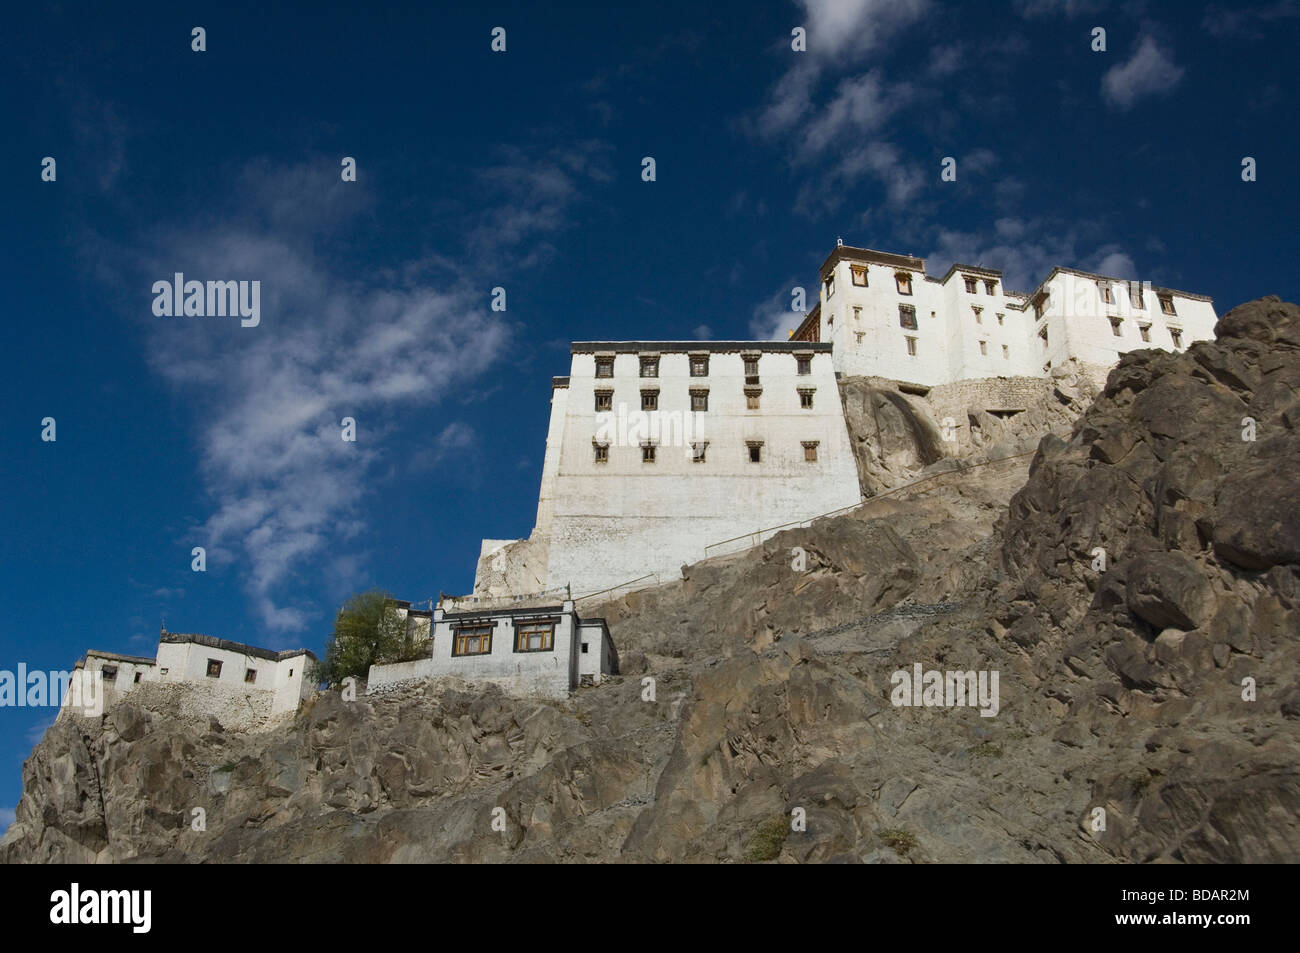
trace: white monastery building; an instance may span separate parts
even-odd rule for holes
[[[793,340],[832,343],[835,370],[843,376],[875,376],[906,383],[929,386],[996,377],[1042,377],[1066,361],[1074,360],[1101,382],[1124,352],[1147,347],[1181,350],[1193,341],[1211,339],[1217,319],[1210,297],[1058,267],[1030,294],[1006,290],[999,270],[955,263],[940,279],[926,274],[924,259],[837,245],[821,267],[819,302],[791,336]]]
[[[570,586],[576,597],[655,573],[677,573],[682,565],[703,559],[707,546],[779,523],[797,521],[860,502],[857,470],[846,427],[829,344],[794,342],[580,342],[572,345],[570,375],[553,379],[552,406],[535,528],[527,541],[485,540],[474,592],[498,596]]]
[[[433,612],[429,656],[414,661],[371,665],[367,681],[367,693],[382,693],[403,685],[453,675],[470,683],[496,684],[511,695],[563,698],[578,687],[596,685],[617,669],[617,657],[605,620],[580,618],[571,599],[559,604],[521,607],[476,608],[463,611],[446,611],[441,603]]]
[[[317,656],[305,649],[274,651],[201,634],[170,633],[163,628],[155,658],[91,650],[74,666],[73,679],[77,689],[65,695],[64,708],[83,699],[100,701],[98,707],[105,709],[128,693],[143,691],[155,697],[168,685],[185,685],[189,711],[215,713],[226,727],[248,727],[294,711],[317,690],[307,669]]]
[[[941,278],[927,275],[924,259],[839,244],[821,266],[819,301],[784,342],[710,341],[579,342],[572,345],[569,375],[553,378],[551,411],[535,527],[525,540],[484,539],[473,586],[476,597],[504,597],[568,587],[575,598],[676,572],[708,555],[711,546],[764,529],[799,523],[861,502],[859,479],[837,382],[840,377],[878,376],[916,395],[973,381],[989,394],[987,411],[1002,412],[1016,381],[1040,381],[1069,363],[1101,383],[1123,352],[1148,347],[1179,351],[1194,341],[1212,339],[1217,316],[1208,296],[1057,267],[1030,293],[1008,291],[997,269],[955,263]]]

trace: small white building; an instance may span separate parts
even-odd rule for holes
[[[447,613],[440,604],[433,612],[433,634],[428,657],[408,662],[373,665],[368,673],[368,692],[377,693],[431,678],[455,676],[470,683],[495,684],[512,695],[563,698],[579,687],[599,684],[605,676],[617,672],[617,656],[604,619],[582,619],[569,599],[557,605],[479,609]]]
[[[185,684],[193,687],[191,710],[207,710],[241,724],[248,720],[246,712],[255,712],[260,719],[297,711],[301,703],[317,691],[307,670],[316,657],[310,650],[298,649],[279,652],[200,634],[173,633],[161,631],[156,658],[92,650],[77,662],[72,678],[81,684],[82,697],[94,699],[101,691],[103,708],[131,692],[152,686]],[[86,681],[96,681],[98,691]],[[65,703],[76,696],[69,692]]]

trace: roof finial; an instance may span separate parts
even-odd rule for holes
[[[837,246],[843,246],[843,242],[842,237],[838,236],[837,237],[837,241],[836,239]]]

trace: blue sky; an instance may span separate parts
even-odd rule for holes
[[[959,260],[1005,269],[1008,288],[1029,290],[1058,264],[1210,294],[1219,310],[1268,292],[1295,300],[1297,89],[1292,73],[1300,4],[1218,5],[1026,0],[1004,4],[900,0],[789,3],[660,4],[633,10],[555,3],[365,13],[290,5],[25,5],[7,12],[0,61],[3,95],[3,428],[0,668],[68,668],[87,647],[152,655],[160,624],[273,647],[321,647],[335,608],[352,592],[377,585],[413,601],[470,590],[480,538],[526,536],[534,519],[552,375],[567,374],[569,340],[785,337],[791,286],[816,287],[816,269],[835,241],[928,257],[932,274]],[[179,270],[191,278],[261,281],[261,322],[153,315],[151,285]],[[18,800],[21,763],[49,719],[43,710],[0,707],[0,823]],[[207,547],[207,572],[191,572],[191,547]],[[957,182],[940,182],[942,157],[957,158]],[[357,182],[340,181],[341,157],[356,157]],[[342,417],[357,419],[357,442],[339,439]],[[507,311],[490,310],[492,287],[507,288]],[[1258,181],[1241,181],[1242,157],[1257,159]],[[807,52],[791,50],[791,29],[807,29]],[[57,441],[40,440],[42,418],[56,418]],[[207,51],[191,51],[193,26],[206,28]],[[494,26],[506,28],[506,52],[489,49]],[[56,158],[56,181],[40,180],[44,156]],[[657,181],[641,180],[644,156],[656,159]],[[1106,29],[1106,51],[1091,50],[1093,28]]]

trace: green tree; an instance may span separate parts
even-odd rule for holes
[[[409,626],[407,616],[400,611],[397,601],[389,594],[380,590],[372,590],[351,596],[337,615],[332,634],[325,647],[324,660],[318,664],[312,677],[335,687],[350,675],[365,680],[372,664],[411,660],[423,656],[427,650],[427,631]]]

